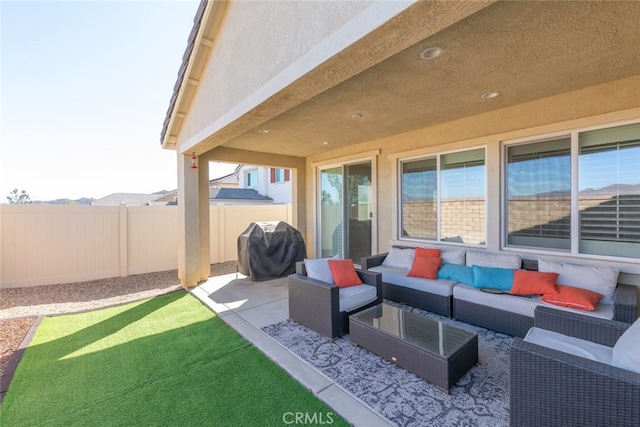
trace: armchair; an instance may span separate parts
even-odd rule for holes
[[[374,300],[362,305],[357,305],[341,311],[341,288],[333,284],[314,279],[307,276],[304,262],[297,262],[296,267],[296,273],[289,276],[289,318],[331,339],[339,337],[348,333],[348,319],[350,315],[381,303],[382,299],[382,282],[380,273],[364,271],[355,269],[364,286],[372,286],[376,288]]]
[[[640,426],[640,373],[600,361],[592,360],[514,337],[510,352],[510,426]],[[608,320],[542,307],[535,309],[534,326],[549,331],[560,333],[562,337],[573,337],[612,348],[626,330],[631,327],[636,331],[638,326],[612,320]],[[640,360],[635,346],[631,352],[633,359]]]

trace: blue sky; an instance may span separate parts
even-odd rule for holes
[[[149,192],[176,188],[176,152],[160,148],[160,133],[199,0],[79,1],[0,1],[1,61],[0,100],[0,203],[6,202],[6,197],[13,188],[25,189],[34,201],[58,198],[102,197],[115,192]],[[231,172],[234,166],[211,164],[213,177]]]

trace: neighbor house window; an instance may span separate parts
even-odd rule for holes
[[[281,168],[271,168],[270,171],[271,178],[270,181],[272,183],[282,183],[286,182],[290,180],[290,170]]]
[[[246,187],[256,187],[258,184],[258,174],[257,170],[251,170],[253,171],[248,171],[246,174]]]
[[[485,150],[481,148],[472,150],[445,154],[401,162],[401,216],[400,237],[405,238],[476,244],[485,244],[486,205],[485,200]]]
[[[626,257],[638,257],[640,247],[640,123],[598,130],[572,133],[564,137],[506,147],[506,189],[507,245],[567,251],[572,253]]]

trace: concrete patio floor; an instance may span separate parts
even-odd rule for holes
[[[217,314],[224,321],[281,367],[304,386],[325,402],[350,423],[356,426],[391,426],[389,422],[377,414],[326,376],[288,350],[261,330],[262,327],[288,319],[288,280],[284,278],[261,282],[254,282],[244,275],[234,273],[221,276],[211,277],[205,282],[192,289],[191,293]]]

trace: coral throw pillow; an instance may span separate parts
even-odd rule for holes
[[[438,257],[426,256],[416,256],[414,260],[413,264],[408,276],[425,278],[434,280],[437,279],[438,271],[442,262],[442,259]]]
[[[510,293],[516,295],[534,295],[553,294],[558,292],[556,284],[558,273],[521,270],[515,270],[514,275],[514,281]]]
[[[436,249],[426,248],[416,247],[415,252],[415,257],[440,257],[441,253],[441,249]]]
[[[332,275],[334,283],[339,287],[342,288],[353,286],[362,285],[363,284],[360,278],[356,273],[352,259],[337,260],[329,259],[328,262]]]
[[[548,303],[561,306],[589,311],[593,311],[603,295],[590,290],[565,285],[557,284],[558,293],[552,294],[546,294],[541,297],[541,300]]]

